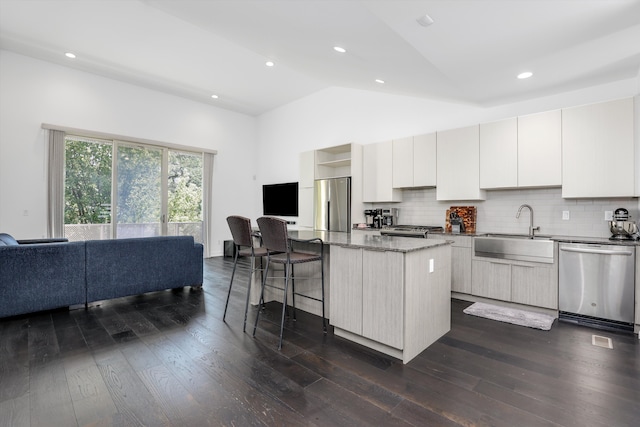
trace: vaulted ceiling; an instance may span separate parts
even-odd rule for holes
[[[335,86],[488,106],[526,99],[634,77],[640,71],[640,0],[440,0],[412,1],[252,0],[0,0],[0,44],[1,48],[255,116],[322,89]],[[516,79],[516,75],[527,70],[534,74],[528,79]],[[65,58],[65,52],[74,52],[76,59]],[[335,45],[346,49],[345,54],[334,51]]]

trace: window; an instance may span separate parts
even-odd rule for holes
[[[203,153],[184,152],[162,147],[127,142],[102,140],[73,136],[65,136],[64,209],[64,234],[70,241],[79,240],[153,236],[160,235],[192,235],[197,242],[203,242]]]

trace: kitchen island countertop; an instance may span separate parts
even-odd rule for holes
[[[392,236],[384,236],[359,233],[329,232],[325,231],[299,230],[288,230],[289,237],[296,239],[306,240],[316,238],[322,239],[325,244],[351,248],[361,248],[369,250],[402,252],[405,253],[445,245],[453,243],[445,238],[441,239],[428,239],[404,237]]]

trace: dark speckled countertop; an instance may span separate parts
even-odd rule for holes
[[[351,233],[337,232],[294,230],[289,230],[288,235],[292,238],[306,240],[316,238],[321,238],[325,244],[339,246],[354,248],[361,248],[370,250],[402,252],[409,252],[426,249],[443,245],[448,245],[453,242],[445,240],[437,240],[403,237],[374,235],[366,233]]]
[[[640,241],[636,240],[614,240],[604,237],[574,236],[547,235],[542,234],[540,235],[545,236],[552,240],[563,243],[574,243],[597,244],[621,245],[640,246]],[[444,239],[448,235],[479,237],[486,236],[492,234],[498,235],[503,234],[508,237],[509,233],[492,232],[482,231],[484,232],[466,233],[450,233],[446,232],[442,233],[431,233],[431,235],[442,234]]]

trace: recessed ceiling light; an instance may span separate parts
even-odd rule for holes
[[[268,61],[264,64],[268,67],[272,67],[276,64],[275,63],[271,61]]]
[[[218,95],[213,94],[212,96],[211,94],[211,98],[216,99],[220,98],[218,96]]]
[[[529,78],[534,74],[531,72],[522,72],[516,77],[519,79],[525,79]]]
[[[377,79],[374,81],[380,84],[384,84],[385,82],[385,81],[381,79]]]
[[[421,26],[426,27],[427,27],[434,23],[434,21],[427,13],[416,20]]]
[[[346,49],[343,48],[339,46],[335,46],[333,49],[338,52],[341,53],[346,53]]]
[[[66,52],[68,53],[65,53],[65,56],[71,59],[75,59],[76,57],[76,55],[70,52]]]

